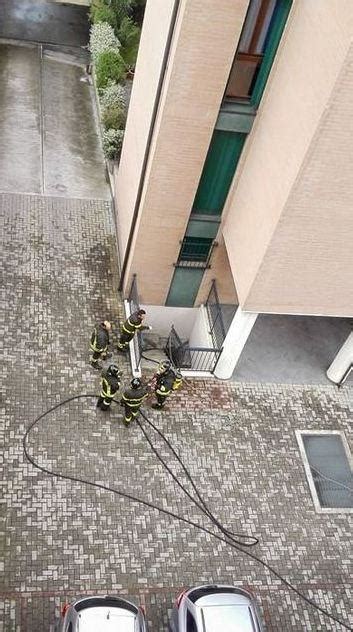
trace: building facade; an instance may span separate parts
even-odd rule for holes
[[[274,314],[353,317],[353,180],[351,175],[353,164],[353,3],[347,0],[148,0],[131,99],[121,160],[115,183],[119,246],[122,269],[121,288],[126,292],[136,274],[143,305],[179,309],[196,308],[205,301],[215,278],[220,302],[238,307],[228,331],[218,369],[219,377],[229,378],[258,314]]]

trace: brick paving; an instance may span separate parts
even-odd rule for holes
[[[2,253],[3,289],[1,300],[5,317],[0,325],[4,344],[1,417],[4,519],[0,630],[18,632],[53,631],[61,602],[79,595],[114,593],[125,594],[146,606],[151,631],[166,631],[168,612],[180,587],[206,582],[225,582],[249,587],[258,595],[267,632],[337,630],[344,629],[318,614],[288,590],[258,564],[208,535],[153,510],[93,487],[50,477],[27,464],[22,451],[22,437],[30,422],[43,411],[71,394],[98,392],[98,374],[88,366],[88,339],[95,320],[108,317],[118,324],[123,314],[117,287],[117,262],[110,206],[107,202],[6,194],[0,196],[3,243]],[[163,414],[146,408],[150,417],[167,436],[184,461],[215,515],[231,529],[259,535],[260,542],[255,551],[306,594],[353,626],[352,535],[353,514],[318,515],[314,510],[294,434],[297,429],[343,429],[352,449],[352,388],[345,389],[227,383],[194,380],[171,400]],[[30,451],[44,467],[113,486],[209,527],[206,520],[158,463],[137,425],[128,429],[121,424],[118,407],[105,414],[96,410],[93,398],[69,403],[43,419],[29,437]],[[158,437],[152,440],[180,477],[182,472]],[[118,359],[128,379],[129,368],[120,355]]]

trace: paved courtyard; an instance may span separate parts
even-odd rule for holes
[[[26,428],[41,412],[75,393],[98,393],[98,375],[88,364],[88,339],[95,320],[108,317],[116,323],[114,342],[123,309],[118,295],[115,238],[110,206],[106,201],[5,193],[0,195],[3,276],[1,332],[4,346],[1,421],[4,527],[0,630],[7,632],[52,631],[62,603],[79,595],[121,593],[145,605],[152,632],[166,631],[168,611],[181,587],[207,582],[226,582],[250,587],[259,598],[267,632],[344,630],[303,602],[253,560],[204,533],[154,510],[90,486],[51,477],[33,468],[24,458],[22,440]],[[218,519],[234,531],[259,535],[260,543],[253,551],[324,608],[353,626],[352,514],[320,515],[315,513],[295,438],[295,429],[338,429],[344,431],[352,449],[352,388],[246,384],[195,380],[176,395],[163,415],[146,407],[147,414],[171,440]],[[42,420],[28,438],[31,454],[46,468],[113,486],[213,529],[203,515],[180,490],[158,462],[137,425],[128,429],[122,425],[117,408],[106,414],[96,410],[93,398],[70,402]],[[152,440],[180,477],[184,475],[157,436]],[[129,366],[118,358],[128,381]]]

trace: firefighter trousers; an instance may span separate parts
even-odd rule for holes
[[[129,333],[123,332],[122,332],[120,336],[119,341],[117,346],[119,350],[127,350],[128,348],[129,342],[133,339],[134,335],[133,333],[127,334]]]
[[[134,407],[127,405],[129,404],[124,403],[125,413],[124,419],[124,423],[127,425],[131,423],[131,422],[138,414],[140,406]]]
[[[97,403],[97,407],[104,411],[108,410],[110,408],[113,397],[106,397],[100,396],[98,399]]]
[[[168,396],[169,396],[170,392],[168,392],[164,394],[159,393],[155,391],[157,402],[158,407],[162,408],[164,405]]]

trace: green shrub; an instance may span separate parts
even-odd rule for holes
[[[118,105],[114,105],[107,108],[103,111],[102,120],[104,126],[106,130],[113,129],[117,130],[125,128],[126,118],[126,114],[124,110]]]
[[[109,24],[113,29],[117,28],[117,22],[115,13],[113,9],[109,6],[108,6],[104,0],[93,0],[90,9],[90,21],[95,24],[101,22],[105,22]]]
[[[97,87],[100,93],[110,82],[120,82],[125,79],[126,73],[126,64],[117,50],[112,49],[103,52],[99,55],[95,65],[96,79]]]
[[[113,11],[116,17],[117,25],[119,26],[124,18],[132,13],[133,3],[134,5],[134,0],[110,0],[109,4]]]
[[[108,22],[114,29],[117,33],[122,21],[126,17],[130,17],[141,26],[142,23],[145,5],[146,0],[92,0],[90,11],[90,20],[92,23],[103,22]]]
[[[121,54],[128,66],[135,66],[138,50],[141,32],[140,28],[135,24],[131,18],[125,17],[122,21],[120,26],[118,30],[118,37],[121,44]]]
[[[131,10],[131,14],[130,14],[134,21],[135,22],[140,26],[142,26],[145,8],[146,0],[132,0]]]
[[[100,102],[101,106],[103,110],[104,110],[112,106],[119,106],[124,109],[126,108],[127,104],[127,98],[125,89],[122,85],[111,82],[101,91]]]
[[[119,130],[109,129],[103,132],[103,151],[106,158],[111,160],[115,160],[120,154],[122,147],[124,135],[124,130]]]
[[[120,43],[114,32],[113,28],[107,22],[100,22],[93,25],[90,30],[90,40],[89,47],[92,57],[93,62],[97,63],[99,56],[103,53],[111,50],[118,52],[120,47]]]

